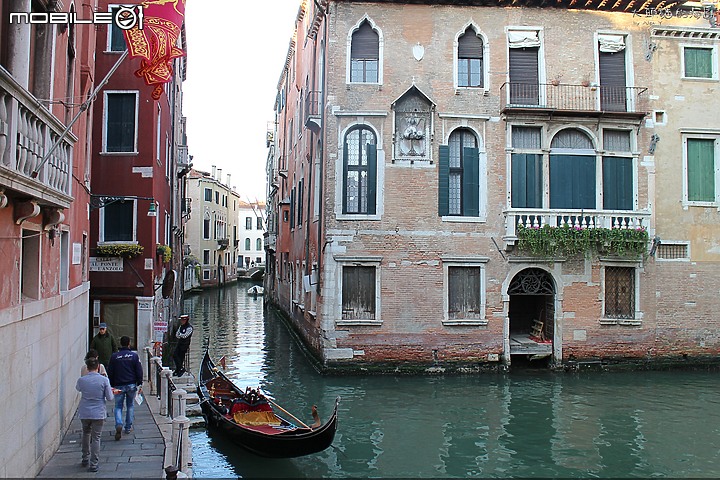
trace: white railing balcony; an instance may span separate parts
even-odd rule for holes
[[[40,201],[45,204],[67,209],[73,201],[71,194],[71,177],[73,146],[78,140],[72,133],[68,133],[44,165],[40,165],[46,153],[59,138],[65,127],[54,115],[12,77],[4,68],[0,66],[0,188],[11,190]],[[32,175],[37,169],[37,176]]]
[[[644,211],[616,210],[556,210],[534,209],[511,209],[504,212],[506,220],[506,232],[503,238],[506,246],[514,245],[518,239],[517,230],[519,226],[530,228],[541,228],[547,225],[553,227],[567,226],[582,229],[605,228],[611,229],[615,228],[622,229],[649,229],[651,213]]]
[[[183,168],[188,167],[190,163],[188,145],[178,145],[178,153],[177,164],[179,168]]]

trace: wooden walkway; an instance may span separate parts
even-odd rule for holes
[[[541,355],[552,354],[552,343],[539,343],[531,339],[529,334],[512,333],[510,336],[510,355]]]

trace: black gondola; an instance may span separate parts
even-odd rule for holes
[[[323,451],[331,445],[337,428],[337,411],[340,398],[336,399],[332,414],[326,423],[321,424],[313,406],[314,425],[308,426],[257,391],[249,388],[244,391],[239,388],[217,368],[206,351],[204,355],[199,374],[197,391],[201,402],[202,410],[208,425],[217,427],[229,435],[234,441],[247,450],[263,457],[282,458],[298,457]]]

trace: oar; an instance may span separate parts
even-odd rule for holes
[[[308,429],[313,430],[313,428],[308,426],[299,419],[289,412],[272,400],[265,395],[263,394],[268,402],[270,403],[302,425],[303,427]]]

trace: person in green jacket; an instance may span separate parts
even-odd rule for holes
[[[115,337],[108,332],[106,323],[99,323],[99,330],[98,334],[94,336],[90,344],[90,348],[96,350],[98,353],[99,362],[107,368],[112,354],[113,353],[118,351],[118,346]]]

